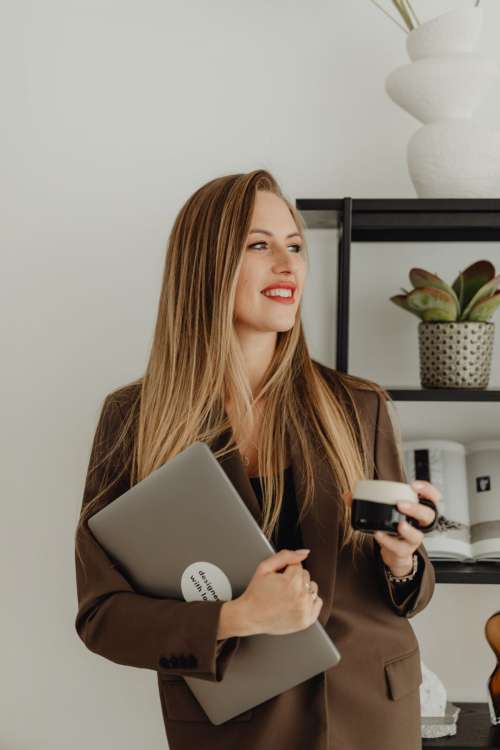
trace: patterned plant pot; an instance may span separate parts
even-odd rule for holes
[[[427,322],[421,321],[418,326],[419,338],[420,370],[421,387],[426,388],[460,388],[483,389],[488,388],[492,360],[495,326],[492,322],[467,321],[459,322]]]

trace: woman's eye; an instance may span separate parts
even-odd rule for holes
[[[297,248],[297,251],[295,252],[299,252],[302,250],[302,246],[299,244],[292,244],[294,245],[289,245],[289,247],[293,247]],[[254,248],[258,246],[259,245],[267,245],[267,243],[265,242],[259,242],[251,245],[250,244],[250,248]]]

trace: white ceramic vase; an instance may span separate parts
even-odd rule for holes
[[[474,112],[497,79],[500,72],[497,63],[474,52],[482,26],[482,7],[472,7],[447,12],[418,26],[407,35],[407,52],[412,62],[396,69],[387,77],[385,87],[391,99],[424,125],[410,139],[407,149],[407,160],[410,176],[418,196],[422,198],[441,198],[498,197],[500,186],[500,131],[472,120]]]

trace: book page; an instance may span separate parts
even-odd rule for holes
[[[467,452],[466,456],[471,523],[471,540],[472,554],[476,560],[493,561],[500,561],[500,441],[476,441],[467,445]]]
[[[424,546],[431,559],[440,560],[472,561],[471,537],[465,449],[461,443],[444,440],[429,439],[403,442],[405,464],[409,483],[417,479],[429,481],[440,491],[442,498],[438,504],[438,525],[434,530],[424,536]]]

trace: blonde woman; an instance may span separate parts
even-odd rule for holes
[[[303,221],[268,171],[218,177],[199,188],[181,208],[170,234],[152,347],[144,376],[106,395],[93,442],[76,537],[76,573],[79,604],[75,627],[87,649],[116,663],[156,671],[162,713],[170,750],[362,750],[420,750],[420,656],[418,643],[408,619],[428,605],[435,587],[434,570],[422,545],[422,528],[433,522],[433,510],[420,505],[412,511],[420,526],[399,528],[399,534],[376,536],[353,530],[350,524],[351,489],[359,477],[405,481],[398,439],[387,406],[388,394],[377,383],[332,369],[310,358],[299,311],[307,279],[308,259]],[[86,524],[89,517],[195,441],[206,441],[277,552],[259,564],[244,593],[231,601],[189,602],[140,595],[99,545]],[[340,664],[218,726],[211,723],[185,683],[182,675],[213,681],[222,680],[241,639],[258,633],[283,634],[305,629],[318,619],[343,655]],[[437,501],[437,489],[426,482],[419,494]]]

